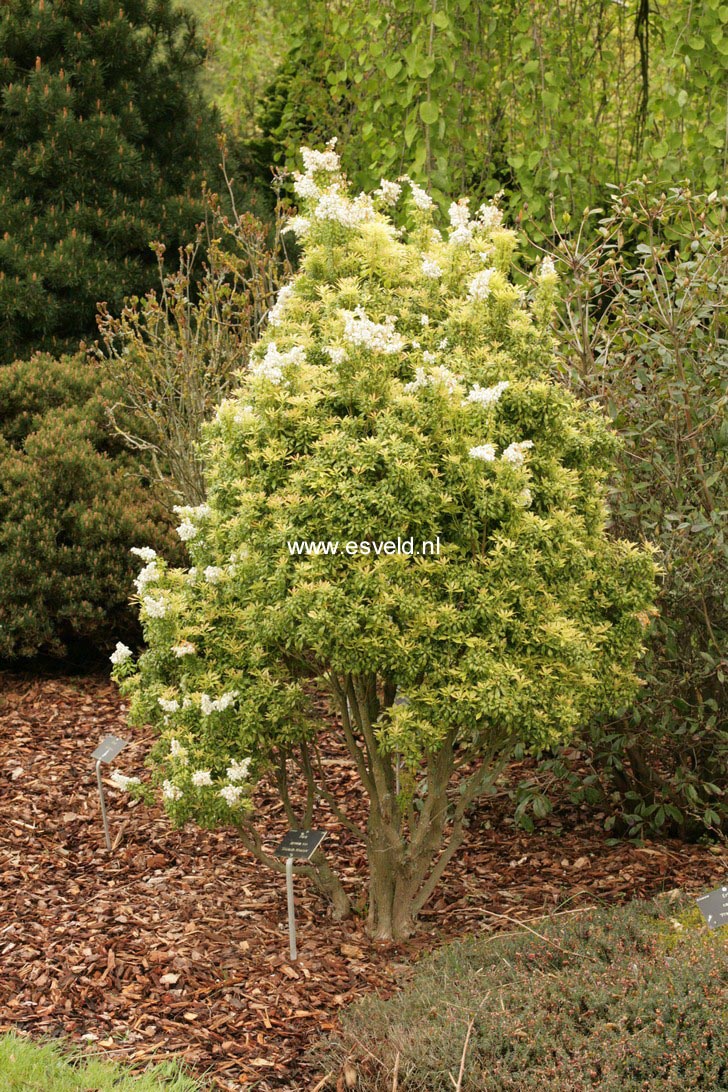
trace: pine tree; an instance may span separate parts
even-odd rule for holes
[[[202,177],[214,164],[215,117],[203,103],[195,79],[203,54],[191,15],[172,7],[172,0],[6,0],[0,15],[0,364],[38,349],[60,351],[95,333],[96,301],[105,300],[113,311],[127,295],[144,293],[156,282],[156,259],[148,244],[160,239],[171,253],[188,238],[201,214],[200,196]]]

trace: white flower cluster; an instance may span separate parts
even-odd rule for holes
[[[140,570],[135,580],[135,584],[138,594],[142,595],[148,584],[153,583],[158,580],[161,574],[156,561],[152,560]]]
[[[477,459],[488,462],[495,461],[496,453],[495,444],[487,443],[482,445],[473,447],[469,451],[469,456],[474,459]]]
[[[525,451],[533,447],[533,442],[529,440],[520,442],[510,444],[503,452],[501,456],[501,460],[515,465],[522,465],[525,458]],[[494,461],[496,457],[496,450],[494,444],[488,443],[469,449],[469,455],[471,458],[478,459],[489,462]]]
[[[304,237],[310,228],[310,220],[303,216],[294,216],[289,219],[281,230],[282,234],[291,232],[300,237]]]
[[[503,452],[501,457],[502,459],[515,465],[522,465],[525,458],[525,451],[533,447],[533,442],[529,440],[526,441],[511,443]]]
[[[234,423],[238,425],[248,425],[254,419],[255,415],[252,405],[246,404],[236,410],[233,419]]]
[[[213,784],[211,775],[209,770],[197,770],[192,775],[192,784],[197,787],[209,786]]]
[[[490,282],[495,272],[495,268],[489,267],[475,274],[470,283],[468,290],[468,298],[472,300],[479,301],[486,300],[491,293]]]
[[[110,780],[117,788],[128,791],[133,786],[140,784],[140,778],[133,776],[127,776],[117,771],[113,771],[110,776]]]
[[[484,204],[479,208],[477,216],[480,223],[488,230],[495,228],[501,225],[503,218],[503,213],[494,203],[489,204]]]
[[[508,381],[502,381],[489,388],[483,388],[476,383],[465,398],[465,403],[476,403],[487,407],[497,403],[503,393],[510,385]]]
[[[449,244],[463,244],[472,240],[473,228],[469,218],[469,198],[462,198],[457,202],[453,202],[449,208],[449,216],[451,228],[448,238]]]
[[[404,340],[397,334],[394,328],[395,318],[391,316],[386,317],[384,323],[377,323],[368,318],[362,307],[358,307],[353,311],[341,310],[345,322],[344,337],[354,345],[360,345],[374,351],[390,355],[402,350],[405,344]]]
[[[223,568],[211,565],[205,568],[203,574],[207,583],[212,584],[218,584],[224,574]]]
[[[149,547],[132,547],[130,550],[131,553],[138,557],[146,563],[153,561],[157,556],[156,551]]]
[[[188,759],[188,755],[187,750],[178,740],[173,738],[170,742],[170,753],[171,757],[179,761],[183,765],[187,765]]]
[[[323,350],[327,354],[334,365],[339,365],[345,361],[346,357],[346,350],[340,347],[327,347]]]
[[[301,174],[297,172],[294,175],[294,191],[299,198],[306,199],[315,199],[319,197],[321,192],[318,186],[312,176],[308,174]]]
[[[196,653],[196,648],[190,641],[181,641],[178,645],[172,646],[172,651],[177,659],[188,655],[192,655]]]
[[[200,701],[200,708],[203,715],[209,715],[215,712],[222,712],[232,705],[235,699],[238,695],[238,691],[232,691],[224,694],[218,699],[211,699],[207,693],[202,693]]]
[[[179,702],[175,699],[167,699],[159,697],[158,700],[158,704],[163,711],[167,713],[176,713],[179,709]]]
[[[422,353],[422,358],[425,363],[433,363],[436,359],[436,355],[432,352],[428,350],[424,350]]]
[[[132,655],[131,649],[122,642],[117,642],[114,652],[110,655],[109,659],[113,665],[118,665],[127,661]]]
[[[375,210],[370,197],[363,193],[351,200],[339,191],[338,183],[335,183],[327,190],[322,193],[314,210],[314,215],[317,219],[335,221],[346,227],[354,227],[364,222],[372,221],[375,217]]]
[[[430,323],[429,315],[423,313],[420,317],[420,322],[423,327],[428,327]]]
[[[410,185],[413,201],[416,207],[422,211],[426,211],[432,208],[434,203],[432,199],[427,192],[410,179],[406,178]]]
[[[413,393],[426,386],[444,386],[451,395],[457,388],[459,377],[455,375],[445,366],[437,366],[428,375],[422,367],[416,368],[414,380],[404,386],[404,392]]]
[[[283,380],[283,368],[289,364],[300,365],[305,361],[305,349],[299,346],[295,346],[284,352],[280,352],[275,341],[270,341],[267,346],[263,359],[250,365],[249,374],[254,378],[262,378],[274,384],[280,384]]]
[[[220,790],[219,795],[225,800],[229,807],[233,808],[237,805],[243,792],[243,788],[241,786],[229,785]]]
[[[524,488],[518,496],[517,501],[518,505],[524,507],[529,507],[532,502],[532,494],[529,488]]]
[[[195,521],[208,517],[211,511],[208,505],[204,503],[198,506],[174,506],[173,511],[177,514],[183,517],[181,524],[176,529],[179,536],[182,541],[188,541],[194,538],[199,533],[199,528]]]
[[[248,774],[251,762],[250,757],[240,761],[232,760],[230,765],[227,769],[227,776],[230,781],[237,782],[245,779]]]
[[[280,324],[282,315],[286,302],[294,293],[294,289],[292,284],[285,284],[280,289],[277,295],[275,304],[268,313],[268,322],[270,326],[276,326]]]
[[[434,260],[423,256],[422,265],[422,272],[424,276],[433,279],[439,279],[442,275],[443,272],[441,266]]]
[[[162,788],[164,798],[168,800],[175,801],[179,800],[183,796],[181,789],[168,780],[164,780]]]
[[[334,150],[337,138],[333,138],[326,146],[327,150],[322,152],[306,147],[301,147],[301,154],[306,172],[312,173],[318,171],[323,171],[331,173],[337,173],[340,167],[340,159],[338,155]]]
[[[553,259],[547,255],[542,260],[540,271],[540,279],[543,280],[557,276],[556,275],[556,271]]]
[[[374,191],[375,195],[381,197],[385,204],[392,206],[396,205],[401,193],[402,188],[400,184],[382,178],[378,189]]]
[[[161,619],[167,614],[167,602],[162,598],[154,598],[146,595],[142,600],[142,606],[149,618]]]

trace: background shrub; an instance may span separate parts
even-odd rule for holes
[[[670,918],[677,910],[667,903],[636,903],[618,909],[593,911],[533,925],[535,931],[449,944],[416,968],[411,982],[387,1002],[371,996],[342,1012],[342,1031],[317,1053],[317,1060],[329,1070],[353,1063],[363,1092],[391,1091],[397,1069],[400,1092],[442,1092],[455,1086],[469,1024],[473,1021],[463,1075],[462,1092],[586,1092],[643,1092],[649,1090],[719,1089],[728,1087],[728,1024],[724,1016],[728,999],[728,948],[725,928],[713,935]],[[694,922],[699,913],[694,907],[685,920]]]
[[[168,0],[129,0],[122,6],[114,0],[9,0],[0,8],[0,339],[0,363],[7,363],[36,349],[67,351],[95,333],[96,301],[103,300],[119,310],[126,295],[144,292],[155,280],[156,262],[148,243],[159,238],[175,250],[194,234],[194,224],[201,216],[199,194],[202,177],[214,167],[216,115],[202,101],[195,79],[204,54],[191,17]]]
[[[44,354],[0,369],[0,658],[32,656],[39,652],[62,655],[79,642],[103,649],[121,635],[132,641],[139,633],[129,602],[136,567],[129,551],[132,546],[152,543],[172,556],[179,550],[170,536],[165,511],[140,480],[134,458],[108,430],[105,406],[114,396],[114,387],[81,356],[54,359]]]

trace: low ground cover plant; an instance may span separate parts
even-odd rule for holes
[[[340,1034],[316,1053],[318,1063],[328,1071],[354,1070],[363,1092],[443,1092],[456,1086],[464,1092],[583,1092],[590,1089],[612,1092],[715,1090],[728,1088],[728,929],[708,933],[696,908],[660,900],[566,915],[518,929],[516,934],[475,938],[449,945],[417,966],[409,985],[389,1000],[369,996],[342,1013]]]
[[[203,1084],[184,1075],[177,1065],[166,1064],[153,1067],[141,1074],[114,1063],[98,1059],[84,1057],[76,1052],[64,1053],[62,1044],[49,1042],[39,1044],[15,1034],[0,1036],[0,1084],[5,1092],[101,1092],[202,1092]]]

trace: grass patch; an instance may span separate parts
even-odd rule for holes
[[[348,1061],[357,1072],[361,1092],[449,1092],[458,1087],[463,1092],[648,1092],[659,1090],[719,1092],[728,1089],[728,928],[711,933],[699,924],[687,901],[677,905],[658,900],[547,920],[517,934],[456,942],[419,964],[410,983],[391,1000],[369,997],[343,1011],[341,1032],[314,1052],[317,1064],[336,1074]],[[469,1037],[463,1065],[463,1046]]]
[[[11,1033],[0,1037],[0,1089],[4,1092],[202,1092],[203,1086],[197,1081],[184,1075],[179,1065],[166,1063],[136,1075],[131,1069],[114,1063],[84,1056],[77,1050],[66,1048],[55,1042],[38,1043]]]

